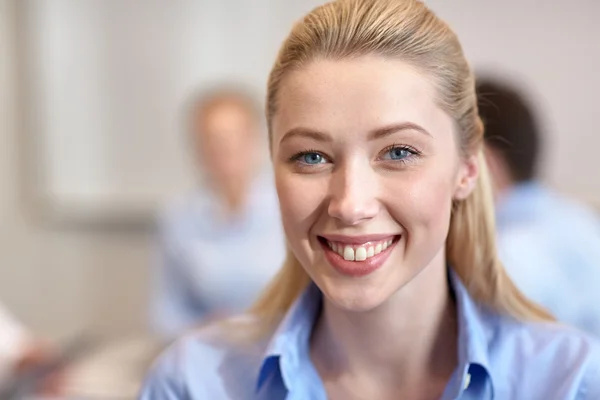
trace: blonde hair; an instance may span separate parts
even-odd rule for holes
[[[457,37],[451,29],[419,0],[338,0],[316,8],[295,25],[282,46],[269,77],[266,110],[270,136],[272,118],[277,111],[279,88],[286,75],[315,59],[340,59],[374,55],[399,59],[412,65],[431,78],[437,90],[439,104],[454,120],[458,136],[460,151],[463,156],[478,154],[480,173],[474,192],[466,199],[454,203],[446,245],[447,260],[459,276],[474,299],[496,311],[522,320],[548,320],[553,319],[545,310],[528,300],[511,281],[498,258],[495,242],[495,225],[490,182],[485,160],[482,152],[483,126],[477,110],[474,76],[465,58]],[[266,332],[272,324],[276,323],[311,281],[290,250],[280,271],[250,311],[264,325],[260,329]]]

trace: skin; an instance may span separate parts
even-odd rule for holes
[[[460,156],[453,121],[436,103],[436,91],[427,77],[402,61],[371,56],[345,60],[315,60],[285,77],[280,88],[277,112],[272,121],[272,155],[284,227],[290,248],[324,295],[324,306],[311,338],[311,356],[330,399],[401,398],[422,399],[439,398],[457,364],[457,337],[456,314],[447,283],[444,248],[449,226],[452,200],[466,198],[474,187],[478,171],[476,156]],[[329,265],[318,237],[332,234],[351,236],[378,234],[398,235],[399,240],[382,266],[371,274],[360,277],[345,275]]]
[[[201,166],[206,172],[210,183],[217,194],[223,199],[223,203],[227,211],[231,214],[237,214],[245,204],[249,185],[258,166],[259,152],[261,143],[259,139],[259,124],[252,112],[241,103],[233,99],[221,101],[205,109],[198,109],[193,122],[193,133],[196,139],[196,150]]]

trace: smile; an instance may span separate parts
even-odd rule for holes
[[[319,236],[318,239],[325,253],[325,257],[330,265],[336,270],[344,275],[355,276],[362,276],[370,274],[381,267],[390,255],[392,250],[401,238],[401,235],[373,235],[357,237],[349,237],[333,235],[325,237]]]

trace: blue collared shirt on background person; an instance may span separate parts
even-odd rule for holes
[[[281,223],[279,206],[272,173],[264,172],[254,180],[246,206],[239,216],[232,217],[227,213],[219,199],[207,189],[198,190],[191,196],[169,206],[161,219],[159,228],[161,256],[153,277],[154,289],[151,295],[151,318],[154,331],[163,337],[169,339],[176,337],[189,328],[201,323],[205,318],[226,313],[239,313],[249,307],[264,287],[279,269],[285,259],[285,239]]]
[[[481,400],[496,399],[567,400],[600,399],[600,349],[594,340],[573,328],[549,323],[522,323],[490,311],[474,302],[457,276],[450,271],[450,284],[455,295],[458,319],[458,366],[447,387],[442,399]],[[219,327],[182,338],[158,359],[146,380],[139,400],[284,400],[326,400],[326,393],[323,384],[310,359],[309,350],[310,335],[321,306],[322,294],[315,285],[311,285],[294,303],[273,335],[262,343],[228,345]]]
[[[528,297],[547,308],[560,320],[578,327],[600,337],[600,291],[597,286],[600,281],[600,223],[596,214],[584,206],[568,199],[564,198],[535,182],[528,182],[517,185],[498,202],[497,211],[498,241],[500,256],[507,270],[517,285]]]

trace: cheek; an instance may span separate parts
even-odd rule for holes
[[[393,216],[407,231],[410,240],[425,235],[430,239],[439,236],[440,240],[445,240],[449,226],[453,189],[452,177],[448,174],[431,171],[418,171],[404,177],[401,185],[395,184],[387,190],[396,200],[390,199],[395,205],[392,209]]]
[[[318,220],[318,215],[327,193],[327,188],[324,179],[312,176],[305,176],[291,173],[284,167],[275,167],[275,179],[280,205],[283,224],[289,240],[300,239],[306,237],[311,227]]]

